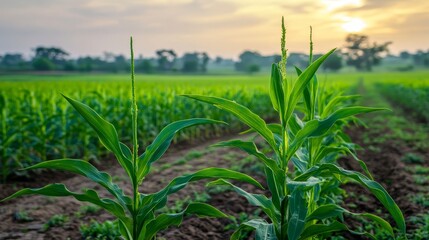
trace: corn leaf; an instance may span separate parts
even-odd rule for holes
[[[131,234],[130,230],[132,230],[132,226],[130,224],[128,227],[125,223],[120,220],[119,219],[118,224],[119,230],[122,236],[123,237],[127,240],[133,240],[132,234]]]
[[[308,83],[313,77],[315,73],[320,66],[326,59],[327,57],[335,51],[335,49],[333,49],[315,61],[300,74],[293,87],[291,91],[288,103],[287,108],[284,119],[288,121],[293,112],[301,94],[302,94]]]
[[[309,84],[306,85],[308,86],[304,89],[303,93],[303,97],[305,108],[307,112],[307,114],[308,116],[311,110],[311,95],[310,91],[311,91]],[[296,66],[294,66],[295,70],[297,74],[297,76],[300,76],[302,72],[303,71]]]
[[[113,125],[105,120],[97,113],[93,109],[86,105],[80,102],[63,95],[63,96],[73,107],[89,124],[96,132],[100,140],[105,147],[110,151],[114,153],[121,166],[123,167],[129,176],[133,176],[132,165],[131,160],[126,157],[123,153],[116,129]]]
[[[297,240],[303,231],[305,226],[305,219],[308,211],[307,207],[307,203],[304,197],[303,192],[303,188],[296,188],[291,194],[289,201],[289,220],[287,228],[288,238],[290,240]]]
[[[272,199],[273,203],[277,209],[281,209],[281,200],[283,199],[284,195],[282,189],[280,189],[281,183],[285,181],[280,181],[278,180],[279,178],[275,176],[274,172],[270,169],[270,168],[266,167],[264,168],[267,184],[270,192],[272,196]],[[284,179],[284,176],[282,176],[281,179]]]
[[[305,240],[303,239],[308,239],[311,237],[317,236],[323,234],[341,231],[348,230],[347,226],[344,224],[337,221],[335,221],[329,224],[313,224],[306,227],[301,235],[300,239]]]
[[[190,174],[174,178],[165,188],[156,193],[143,196],[140,205],[145,207],[140,208],[139,212],[137,216],[141,225],[148,216],[148,214],[154,210],[161,208],[167,203],[167,199],[168,195],[172,194],[184,188],[188,183],[204,179],[218,179],[220,178],[234,180],[249,183],[262,189],[263,189],[261,184],[251,177],[245,174],[231,170],[227,169],[219,168],[206,168]]]
[[[288,152],[289,159],[303,143],[303,142],[309,138],[322,136],[322,135],[326,134],[337,121],[358,114],[371,112],[376,111],[385,110],[387,109],[379,108],[357,107],[346,107],[336,111],[327,118],[322,120],[315,119],[307,122],[303,128],[297,132],[295,139],[291,142],[290,148]]]
[[[294,179],[296,181],[301,181],[306,179],[312,176],[331,176],[334,174],[338,174],[354,180],[358,182],[372,192],[376,198],[382,203],[385,208],[389,211],[397,225],[400,231],[405,234],[406,230],[405,220],[401,211],[390,195],[388,193],[380,184],[370,179],[364,175],[360,173],[344,169],[333,164],[323,164],[319,166],[314,166],[304,173]]]
[[[179,131],[192,126],[204,124],[214,124],[221,123],[226,124],[226,123],[219,121],[209,119],[199,118],[190,119],[177,121],[169,124],[164,128],[160,132],[156,137],[152,143],[152,144],[147,147],[145,152],[139,157],[138,168],[138,174],[137,174],[139,182],[145,177],[150,170],[151,164],[160,158],[166,151],[170,145],[173,139],[175,134]]]
[[[231,141],[226,141],[217,143],[211,146],[216,147],[235,147],[243,151],[247,152],[247,153],[256,157],[262,162],[263,162],[265,166],[269,167],[273,172],[277,174],[281,174],[281,170],[277,165],[275,160],[269,158],[257,149],[257,148],[254,142],[247,142],[240,140],[229,140]]]
[[[285,106],[285,98],[284,94],[283,85],[281,74],[277,64],[272,64],[271,72],[270,91],[270,96],[272,104],[274,109],[279,112],[280,116],[282,117],[284,116]]]
[[[273,224],[268,223],[263,219],[254,219],[249,221],[248,221],[241,224],[240,225],[238,229],[233,233],[230,239],[232,240],[236,240],[241,239],[241,233],[242,231],[247,229],[256,230],[255,235],[255,240],[276,240],[278,239]]]
[[[42,162],[26,168],[26,170],[41,169],[41,168],[50,169],[61,170],[70,172],[81,175],[97,183],[102,186],[118,199],[123,206],[129,208],[131,203],[131,199],[125,195],[120,187],[112,182],[111,176],[105,172],[100,171],[87,161],[75,159],[60,159],[56,160],[53,160]]]
[[[280,210],[280,201],[281,197],[280,191],[278,188],[277,183],[284,182],[285,178],[283,173],[274,160],[269,158],[258,150],[254,142],[246,142],[239,140],[232,140],[218,143],[213,145],[215,147],[235,147],[240,149],[258,158],[265,166],[267,168],[266,173],[267,178],[268,186],[272,194],[272,199],[276,207]]]
[[[326,117],[333,112],[334,112],[335,107],[339,104],[345,101],[358,98],[361,96],[357,95],[350,95],[348,96],[337,96],[330,100],[326,106],[325,106],[321,115],[321,118],[325,118]]]
[[[331,218],[340,217],[347,211],[343,208],[335,204],[328,204],[320,206],[309,215],[306,218],[306,222],[314,220],[322,220]]]
[[[89,189],[90,190],[85,190],[83,194],[81,194],[69,191],[64,184],[49,184],[44,187],[40,188],[36,188],[32,189],[28,188],[23,189],[0,201],[1,202],[9,200],[20,196],[27,195],[32,195],[37,194],[47,196],[61,197],[72,196],[76,199],[80,201],[84,201],[89,202],[101,207],[128,224],[131,220],[126,217],[124,209],[120,204],[110,199],[106,198],[101,199],[96,191]]]
[[[254,206],[260,207],[267,215],[275,225],[279,225],[281,221],[280,214],[280,213],[276,208],[271,200],[266,197],[265,195],[259,194],[252,194],[233,184],[228,181],[221,179],[219,179],[212,182],[211,182],[206,186],[225,185],[230,186],[237,193],[242,196],[246,198],[249,203]]]
[[[233,114],[252,129],[259,133],[267,142],[273,149],[276,149],[276,146],[273,134],[267,126],[264,120],[256,114],[254,113],[244,106],[232,101],[226,99],[215,97],[196,95],[183,95],[183,96],[194,99],[200,101],[212,104],[217,107]]]
[[[216,208],[210,205],[203,203],[193,202],[188,205],[185,210],[181,212],[172,214],[161,214],[147,224],[146,231],[141,231],[139,239],[146,240],[150,240],[154,238],[159,231],[167,228],[171,226],[179,226],[183,220],[185,214],[194,214],[200,217],[204,216],[205,217],[211,217],[224,218],[228,216]]]

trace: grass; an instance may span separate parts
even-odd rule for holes
[[[69,218],[67,216],[60,214],[56,214],[58,215],[53,215],[43,226],[43,231],[47,231],[49,228],[54,227],[59,227],[63,226],[67,221],[68,223]]]

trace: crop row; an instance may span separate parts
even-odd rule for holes
[[[2,178],[4,182],[9,174],[21,174],[17,169],[50,159],[69,157],[80,158],[88,160],[99,159],[105,152],[93,131],[66,101],[61,96],[57,91],[46,91],[28,90],[0,91],[0,116],[1,120],[0,136]],[[221,120],[229,123],[229,126],[218,124],[211,126],[188,128],[176,135],[174,141],[192,141],[213,136],[218,136],[231,130],[243,129],[242,125],[229,114],[225,114],[218,110],[213,110],[208,106],[176,95],[188,92],[187,88],[172,88],[161,91],[157,88],[150,88],[138,92],[138,121],[139,125],[138,134],[142,137],[139,144],[146,147],[154,138],[160,129],[172,121],[196,116]],[[131,143],[130,108],[130,97],[126,87],[112,88],[99,89],[89,94],[84,94],[84,89],[66,94],[77,99],[83,99],[83,102],[94,109],[107,120],[113,123],[119,134],[126,142]],[[270,118],[275,114],[268,108],[270,99],[264,94],[263,89],[242,87],[238,91],[219,86],[207,88],[204,92],[205,94],[222,96],[253,106],[264,118]]]
[[[422,120],[429,122],[429,112],[427,111],[429,108],[429,87],[421,86],[417,87],[400,85],[401,84],[376,84],[377,87],[381,93],[391,101],[396,104],[402,107],[407,111],[413,112],[413,115]]]

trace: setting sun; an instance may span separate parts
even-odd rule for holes
[[[359,32],[363,30],[366,26],[366,24],[362,19],[358,18],[348,18],[343,21],[345,21],[342,25],[342,27],[345,31],[350,33],[355,32]]]

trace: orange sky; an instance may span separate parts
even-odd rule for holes
[[[307,52],[309,26],[313,25],[315,52],[324,52],[335,47],[342,47],[347,32],[355,32],[369,35],[371,40],[379,42],[392,41],[391,52],[396,53],[402,50],[429,49],[429,1],[425,0],[267,0],[124,0],[16,0],[12,1],[0,0],[0,54],[7,52],[20,52],[29,54],[31,49],[38,45],[62,47],[73,55],[100,55],[105,51],[128,54],[128,36],[134,35],[136,52],[145,56],[153,56],[156,49],[171,48],[180,54],[187,51],[206,51],[213,57],[217,55],[235,58],[245,49],[258,51],[263,54],[279,53],[280,26],[281,16],[284,16],[287,27],[287,45],[290,52]]]

